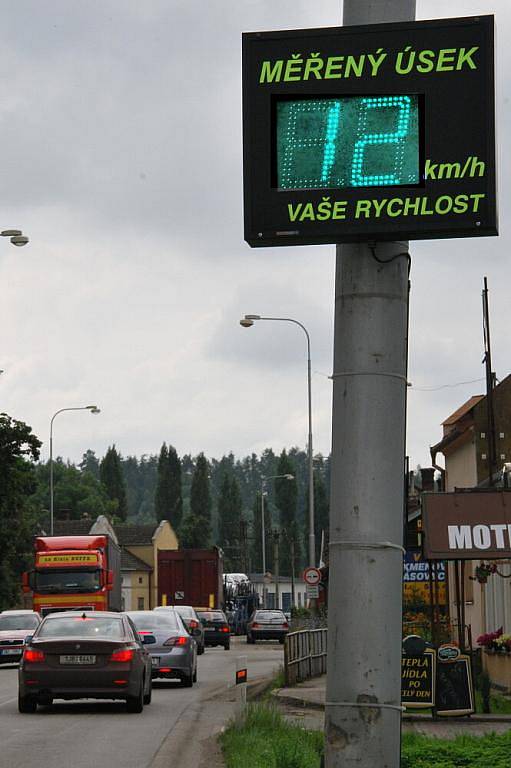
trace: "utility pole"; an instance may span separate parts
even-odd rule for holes
[[[279,610],[280,606],[280,601],[279,578],[279,539],[280,535],[278,530],[275,529],[272,534],[274,553],[274,566],[275,588],[275,609]]]
[[[330,515],[329,626],[327,671],[325,768],[398,768],[400,761],[401,704],[400,700],[403,473],[405,444],[408,302],[408,245],[405,241],[337,246],[332,434],[332,470]],[[344,0],[344,25],[414,20],[415,0]]]
[[[489,319],[489,305],[487,279],[485,275],[484,280],[484,287],[482,296],[483,300],[483,329],[485,352],[483,362],[485,363],[486,383],[487,428],[487,447],[488,477],[489,487],[494,485],[493,475],[497,470],[497,461],[496,438],[493,390],[495,386],[495,376],[492,370],[490,330]]]
[[[295,542],[293,537],[290,541],[291,567],[291,607],[295,608],[296,605],[295,600]]]

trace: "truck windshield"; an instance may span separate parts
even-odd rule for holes
[[[77,593],[98,591],[101,587],[100,578],[100,572],[98,569],[82,570],[49,569],[44,571],[36,571],[35,576],[35,591],[41,593],[53,593],[68,592]]]

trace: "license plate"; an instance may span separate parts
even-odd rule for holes
[[[90,665],[96,662],[96,655],[60,655],[60,664],[79,665]]]
[[[215,627],[205,627],[205,630],[206,632],[210,632],[215,631]]]
[[[6,649],[0,650],[0,654],[7,655],[19,655],[21,652],[21,648],[17,648],[13,649]]]
[[[158,657],[152,656],[151,658],[153,667],[158,667],[160,663],[160,657]]]

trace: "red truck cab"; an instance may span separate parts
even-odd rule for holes
[[[35,541],[35,565],[34,570],[23,575],[23,590],[27,592],[32,590],[33,609],[43,616],[53,612],[67,610],[121,610],[120,548],[108,535],[88,535],[81,536],[37,537]]]

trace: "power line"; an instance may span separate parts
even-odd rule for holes
[[[459,382],[453,383],[448,383],[436,386],[430,387],[418,387],[412,384],[409,385],[409,388],[418,391],[422,391],[427,392],[432,391],[436,391],[447,388],[451,388],[474,383],[480,382],[485,380],[484,377],[477,379]]]

